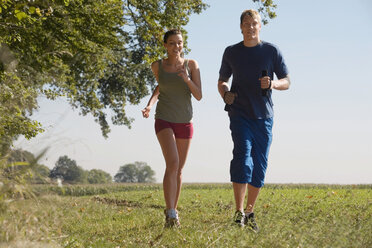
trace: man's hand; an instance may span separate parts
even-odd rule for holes
[[[269,76],[267,76],[263,77],[259,78],[259,79],[261,83],[261,89],[272,89],[272,84],[271,80]]]
[[[224,95],[223,99],[225,103],[229,105],[233,104],[234,101],[237,96],[237,93],[234,93],[230,91],[226,91],[224,94]]]

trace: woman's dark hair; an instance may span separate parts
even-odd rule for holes
[[[180,30],[178,29],[172,29],[168,31],[164,34],[164,39],[163,37],[164,43],[167,43],[168,38],[172,35],[181,35],[182,37],[182,34]]]

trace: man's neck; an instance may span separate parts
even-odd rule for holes
[[[258,37],[258,39],[248,39],[250,40],[244,39],[243,44],[244,42],[244,46],[249,47],[254,47],[261,43],[261,41]]]

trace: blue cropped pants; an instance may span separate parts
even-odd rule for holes
[[[272,142],[272,136],[273,118],[263,119],[249,119],[243,116],[234,114],[229,116],[230,120],[230,126],[232,138],[234,144],[233,153],[233,158],[230,164],[230,169],[231,181],[237,183],[246,183],[259,188],[263,187],[268,161],[269,150]]]

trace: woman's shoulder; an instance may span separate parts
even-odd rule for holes
[[[158,71],[161,63],[161,60],[157,60],[157,61],[152,62],[151,67],[152,70],[154,70]]]
[[[159,66],[161,62],[161,59],[157,60],[151,63],[151,67],[155,66]]]
[[[191,69],[198,68],[198,64],[196,60],[192,59],[187,59],[187,63],[189,68]]]

